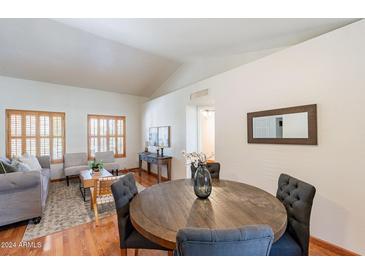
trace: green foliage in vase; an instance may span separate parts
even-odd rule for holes
[[[102,161],[98,161],[94,160],[92,161],[90,161],[89,164],[89,168],[93,170],[94,171],[98,171],[102,170],[104,166]]]

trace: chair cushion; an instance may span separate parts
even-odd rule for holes
[[[220,163],[216,162],[212,163],[208,163],[207,166],[212,178],[215,179],[213,178],[219,179],[220,167]]]
[[[105,169],[109,171],[114,170],[119,170],[119,164],[115,162],[113,163],[104,163],[104,169]]]
[[[301,255],[308,255],[310,232],[310,218],[313,201],[316,191],[315,187],[307,183],[286,174],[281,174],[279,178],[276,197],[282,202],[286,209],[288,217],[287,231],[298,243],[303,251]]]
[[[75,166],[64,168],[65,177],[66,176],[70,176],[79,175],[81,171],[89,169],[90,168],[86,165],[81,165],[79,166]]]
[[[133,248],[150,249],[163,250],[167,250],[167,249],[149,240],[144,237],[134,229],[133,229],[129,236],[128,237],[125,241],[126,244],[126,248]]]
[[[271,227],[264,225],[250,225],[236,229],[225,229],[221,230],[217,229],[191,228],[185,228],[179,230],[176,237],[177,243],[177,254],[184,256],[268,256],[274,237]]]
[[[138,192],[135,182],[134,177],[132,173],[128,173],[128,174],[122,177],[111,185],[111,187],[114,199],[118,217],[118,224],[120,244],[120,248],[137,248],[158,249],[162,249],[162,247],[158,245],[153,243],[146,239],[135,230],[130,220],[129,211],[129,203]]]
[[[208,169],[212,179],[219,179],[220,169],[220,163],[216,162],[212,162],[214,163],[207,163],[207,169]],[[191,165],[191,173],[192,179],[194,178],[197,168],[192,163]]]
[[[111,151],[107,151],[105,152],[96,152],[95,155],[95,160],[98,161],[102,161],[104,163],[111,163],[115,162],[114,153]]]
[[[293,238],[288,232],[285,232],[283,236],[276,242],[273,244],[271,249],[270,256],[300,256],[302,255],[302,251],[300,246]]]
[[[88,165],[88,157],[87,153],[66,153],[64,156],[64,168],[66,168],[74,166],[83,166]]]

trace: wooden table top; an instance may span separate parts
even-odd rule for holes
[[[170,249],[174,249],[176,245],[176,234],[179,229],[187,227],[214,228],[223,229],[236,228],[251,224],[266,224],[272,227],[275,237],[275,241],[279,239],[285,231],[287,222],[287,216],[286,209],[277,198],[263,190],[246,184],[232,181],[222,180],[215,180],[213,183],[213,189],[209,198],[204,200],[197,198],[194,193],[193,187],[193,183],[191,179],[181,179],[159,184],[148,188],[138,194],[132,201],[130,205],[130,214],[132,223],[139,233],[152,241]]]
[[[93,174],[91,170],[86,170],[80,171],[80,178],[81,176],[83,180],[96,180],[100,178],[106,177],[113,176],[110,172],[105,169],[101,169],[99,174]]]
[[[93,187],[96,181],[100,178],[113,176],[110,172],[105,169],[101,169],[103,170],[100,170],[100,174],[92,174],[91,170],[86,170],[80,171],[80,177],[82,185],[84,188],[88,188]]]
[[[153,158],[158,159],[172,159],[172,156],[167,155],[163,155],[163,157],[161,154],[157,155],[157,153],[147,152],[141,152],[137,154],[141,155],[139,156],[144,156]]]

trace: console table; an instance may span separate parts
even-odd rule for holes
[[[161,166],[166,165],[167,167],[167,174],[168,180],[171,180],[171,161],[172,157],[170,156],[165,156],[157,155],[156,153],[146,152],[142,152],[140,153],[139,154],[139,172],[141,172],[142,168],[142,161],[146,161],[147,163],[147,170],[150,175],[151,171],[151,164],[156,164],[157,166],[157,173],[158,183],[162,182],[161,181]]]

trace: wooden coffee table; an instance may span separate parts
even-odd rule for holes
[[[104,169],[103,168],[100,172],[100,174],[92,174],[92,171],[90,170],[85,170],[80,172],[80,190],[83,197],[84,201],[86,201],[86,190],[87,188],[91,188],[95,186],[95,184],[99,178],[114,176],[111,173]]]

